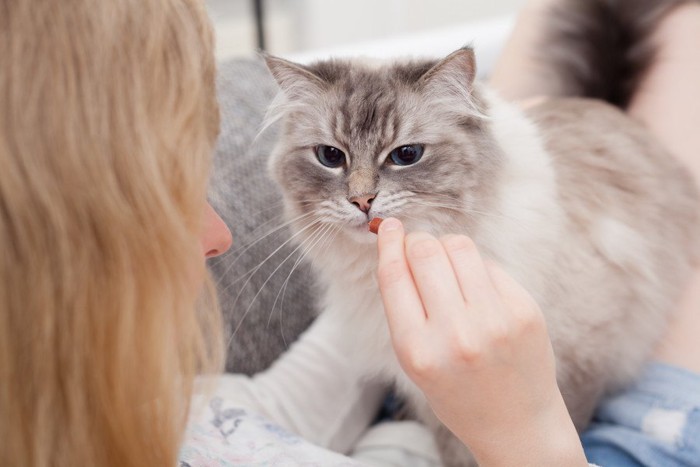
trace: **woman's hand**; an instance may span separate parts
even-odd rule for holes
[[[466,236],[447,236],[439,240],[425,233],[413,233],[405,236],[401,223],[395,219],[387,219],[381,225],[379,232],[379,282],[395,351],[404,370],[425,394],[430,405],[440,420],[468,446],[481,465],[587,465],[579,440],[556,383],[554,357],[543,315],[535,302],[521,286],[496,265],[483,260],[473,242]]]

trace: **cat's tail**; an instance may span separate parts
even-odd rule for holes
[[[655,28],[668,13],[677,6],[698,0],[561,0],[552,7],[544,42],[540,48],[541,53],[539,59],[547,71],[560,82],[561,92],[564,96],[598,98],[625,109],[646,71],[655,58],[656,48],[653,39]]]

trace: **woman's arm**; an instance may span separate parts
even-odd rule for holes
[[[690,2],[672,11],[661,23],[656,31],[654,39],[659,49],[656,60],[635,94],[628,111],[630,115],[645,124],[651,133],[668,148],[672,155],[684,164],[700,189],[700,50],[697,46],[700,41],[700,2]],[[700,265],[698,265],[681,302],[678,312],[656,354],[659,361],[700,373],[700,282]]]

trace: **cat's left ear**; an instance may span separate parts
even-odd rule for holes
[[[262,54],[268,68],[286,97],[291,100],[301,100],[307,97],[318,96],[324,86],[324,81],[318,76],[304,66],[281,58],[266,54]]]
[[[470,47],[465,47],[454,52],[439,62],[429,70],[421,77],[420,81],[426,92],[433,95],[437,98],[443,98],[464,100],[470,102],[472,101],[471,96],[473,85],[476,75],[476,64],[474,50]]]

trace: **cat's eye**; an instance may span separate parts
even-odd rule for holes
[[[414,164],[420,160],[424,151],[424,146],[419,144],[413,144],[411,145],[407,145],[396,148],[389,153],[389,158],[395,165],[402,166],[406,166]]]
[[[335,168],[340,167],[345,164],[345,156],[344,152],[335,147],[323,145],[320,145],[315,148],[316,155],[320,163],[327,167],[331,168]]]

